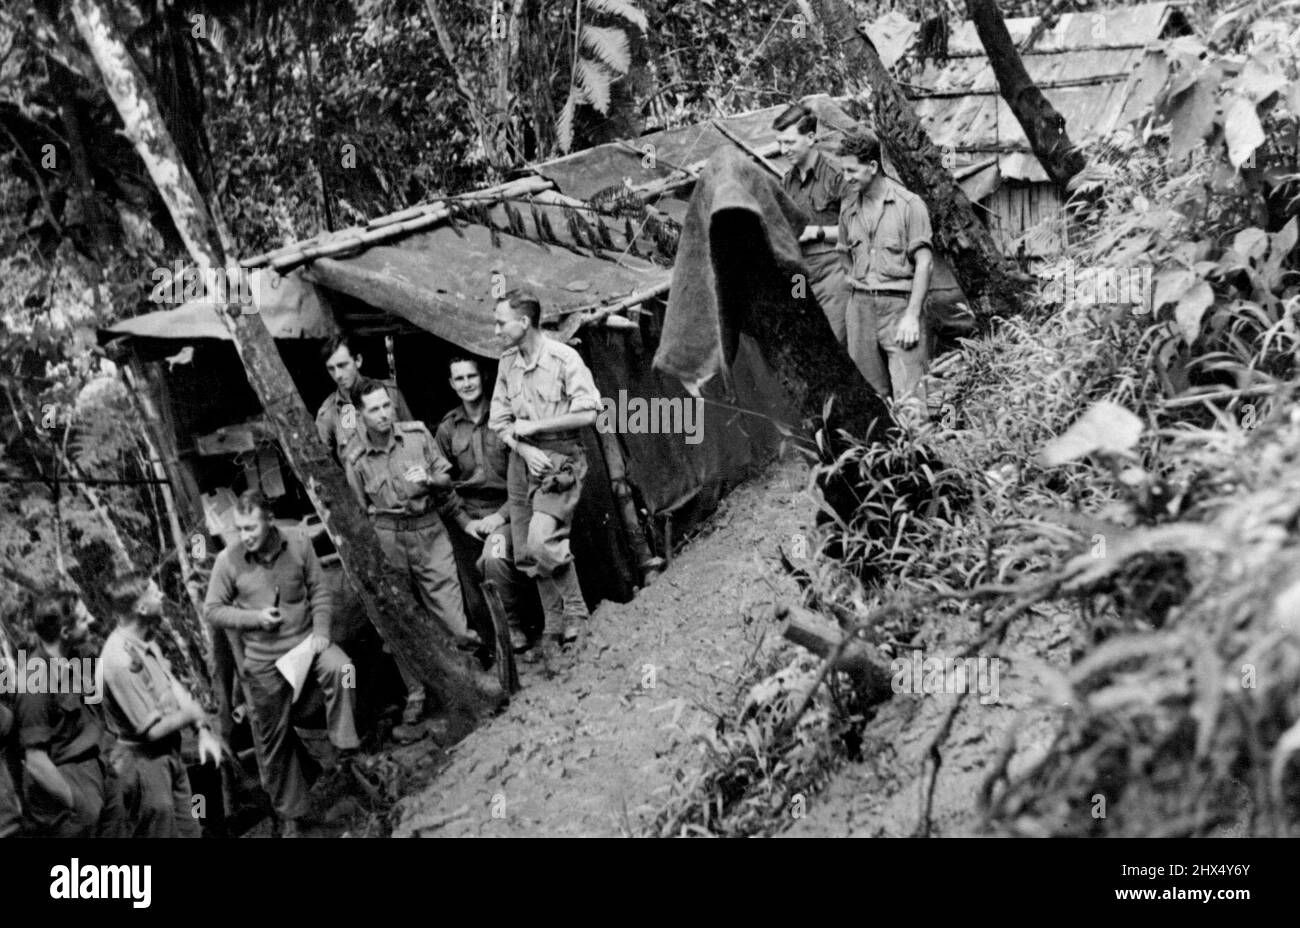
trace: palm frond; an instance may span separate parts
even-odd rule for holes
[[[587,0],[587,6],[594,10],[616,16],[626,20],[637,26],[644,32],[648,30],[648,22],[644,13],[635,5],[627,0]]]
[[[584,93],[587,102],[603,115],[608,113],[611,95],[612,79],[610,74],[602,65],[589,59],[579,57],[575,71],[577,85]]]
[[[631,56],[630,45],[627,35],[622,29],[584,25],[581,32],[581,44],[594,58],[621,75],[627,75],[631,66]]]

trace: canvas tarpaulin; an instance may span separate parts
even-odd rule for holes
[[[482,225],[469,225],[458,230],[443,226],[390,244],[373,246],[352,257],[316,259],[305,273],[310,281],[349,295],[408,320],[416,326],[481,357],[497,359],[501,349],[494,336],[494,275],[500,274],[508,288],[528,288],[541,300],[545,322],[555,315],[609,303],[667,280],[669,270],[629,255],[616,262],[581,255],[560,246],[543,244],[501,233],[496,238]]]

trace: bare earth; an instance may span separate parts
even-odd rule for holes
[[[546,680],[528,665],[521,665],[524,687],[506,711],[452,749],[450,763],[423,791],[403,799],[395,811],[394,836],[612,836],[637,833],[666,800],[675,770],[695,764],[701,755],[694,735],[711,728],[734,695],[736,675],[763,636],[775,631],[746,623],[745,615],[755,604],[796,597],[795,584],[780,570],[777,547],[811,525],[815,505],[806,492],[807,468],[798,461],[785,459],[728,496],[704,533],[690,542],[661,577],[627,604],[603,603],[592,617],[578,656],[556,679]]]

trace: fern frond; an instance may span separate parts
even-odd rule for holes
[[[570,92],[556,121],[556,133],[557,141],[562,152],[568,153],[572,146],[574,130],[574,116],[577,102],[578,88],[571,87]]]
[[[627,75],[631,66],[631,54],[629,40],[623,29],[583,25],[581,33],[581,45],[597,60],[620,75]]]
[[[610,101],[612,81],[610,73],[600,63],[579,56],[575,70],[577,83],[584,93],[586,101],[603,115],[608,113]]]
[[[616,16],[626,20],[637,26],[645,33],[648,29],[648,22],[644,13],[634,4],[626,0],[586,0],[587,6],[594,10]]]

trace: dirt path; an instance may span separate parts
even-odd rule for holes
[[[555,679],[546,680],[527,665],[521,665],[524,687],[507,711],[452,749],[450,765],[424,790],[398,803],[394,836],[607,836],[638,832],[668,796],[674,771],[699,753],[694,734],[712,727],[733,693],[737,673],[758,644],[760,629],[743,621],[750,606],[797,595],[793,582],[779,569],[776,546],[812,523],[814,505],[805,492],[807,469],[801,462],[786,460],[727,496],[705,533],[680,552],[668,570],[629,604],[604,603],[594,614],[576,661]]]

